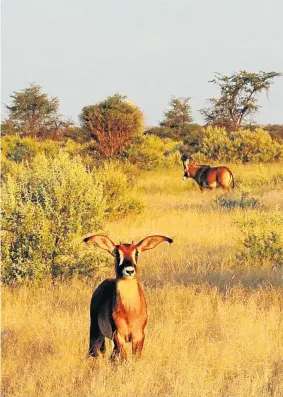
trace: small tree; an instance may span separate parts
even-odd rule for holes
[[[143,114],[137,106],[133,105],[126,101],[126,96],[121,96],[120,94],[116,94],[110,97],[96,105],[92,105],[84,107],[80,116],[81,123],[84,129],[91,133],[95,141],[96,150],[101,154],[108,158],[111,158],[122,154],[129,146],[133,137],[141,131],[143,119]]]
[[[190,133],[190,128],[192,120],[191,112],[191,108],[189,104],[190,97],[178,97],[172,96],[169,104],[171,107],[170,109],[164,112],[164,119],[160,122],[160,127],[172,133],[167,136],[177,141],[184,140]]]
[[[61,119],[59,113],[59,100],[57,97],[53,98],[49,98],[47,94],[41,92],[41,86],[32,83],[29,87],[19,92],[15,92],[10,95],[11,101],[11,105],[5,105],[8,112],[8,117],[4,122],[4,134],[15,133],[21,136],[30,136],[44,138],[48,137],[55,138],[60,130],[70,125],[70,121],[64,122]]]
[[[164,112],[164,119],[160,123],[159,127],[154,127],[148,128],[145,132],[146,135],[155,135],[163,139],[165,138],[169,138],[176,141],[179,141],[186,137],[190,132],[190,128],[192,120],[191,109],[189,103],[190,98],[180,98],[172,96],[169,103],[170,109]]]
[[[216,73],[214,78],[211,82],[217,85],[220,90],[220,98],[210,98],[211,107],[207,108],[203,108],[200,112],[204,117],[207,124],[224,127],[230,131],[234,131],[241,127],[246,120],[248,116],[258,112],[259,108],[258,101],[256,97],[257,94],[263,91],[268,92],[271,84],[274,77],[281,76],[281,73],[273,72],[268,72],[250,73],[244,70],[243,70],[230,76],[223,75]]]
[[[164,112],[164,117],[163,121],[159,124],[163,127],[167,127],[175,129],[180,130],[188,123],[192,122],[191,109],[189,103],[190,97],[179,97],[172,96],[169,104],[171,107],[170,109]]]

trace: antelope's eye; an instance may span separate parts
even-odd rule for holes
[[[139,254],[139,252],[137,250],[135,253],[135,257],[137,258]]]

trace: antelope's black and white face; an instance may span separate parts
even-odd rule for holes
[[[187,180],[189,178],[193,176],[193,173],[192,175],[190,167],[197,163],[196,162],[192,157],[191,157],[183,161],[184,173],[182,180]]]
[[[185,180],[187,180],[188,179],[190,175],[189,174],[188,165],[189,161],[187,160],[188,161],[184,161],[183,164],[184,170],[184,174],[182,179]]]
[[[136,276],[137,266],[137,262],[139,253],[136,245],[132,244],[121,244],[116,247],[115,251],[116,263],[116,270],[117,276],[122,278],[131,279]]]
[[[117,245],[111,240],[107,236],[101,235],[90,235],[92,236],[85,237],[83,241],[87,243],[88,242],[93,242],[101,248],[109,252],[113,256],[115,257],[115,266],[116,274],[117,278],[130,279],[136,278],[137,264],[139,253],[152,249],[162,242],[166,241],[171,244],[174,241],[170,238],[165,236],[160,235],[156,235],[148,236],[136,244],[121,244]]]
[[[184,174],[182,179],[185,180],[187,180],[189,178],[187,170],[184,168]]]

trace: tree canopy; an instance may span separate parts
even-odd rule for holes
[[[42,138],[51,137],[55,137],[59,130],[71,124],[70,121],[65,122],[61,120],[61,117],[59,113],[59,100],[57,97],[49,98],[47,94],[42,93],[41,86],[36,84],[31,84],[29,87],[19,92],[13,92],[10,96],[11,100],[11,104],[6,106],[8,113],[8,118],[4,121],[4,125],[3,129],[4,133],[9,133],[10,130],[21,136],[30,136]]]
[[[169,103],[170,109],[164,112],[164,119],[161,121],[160,126],[169,128],[180,129],[184,127],[188,123],[192,122],[191,109],[189,103],[190,97],[178,97],[172,96]]]
[[[112,95],[105,100],[95,105],[90,105],[83,108],[80,116],[80,120],[83,128],[90,132],[93,138],[94,138],[96,150],[101,154],[108,158],[110,158],[121,155],[129,146],[134,136],[141,132],[143,121],[143,114],[139,108],[126,100],[126,97],[119,94]]]
[[[257,94],[264,91],[268,92],[272,82],[275,77],[281,76],[281,73],[275,72],[268,72],[250,73],[245,70],[241,70],[240,72],[227,76],[216,72],[215,77],[211,82],[217,85],[220,90],[220,98],[210,98],[210,107],[201,109],[201,112],[204,117],[207,124],[212,125],[222,126],[230,131],[234,131],[241,127],[243,123],[247,121],[247,117],[259,111],[258,101],[256,97]]]
[[[145,132],[145,134],[150,135],[155,135],[161,138],[169,138],[178,141],[182,140],[185,136],[190,135],[191,121],[192,123],[191,108],[189,104],[190,97],[178,97],[172,96],[170,102],[169,101],[170,108],[164,112],[164,117],[159,126],[155,127],[148,128]]]

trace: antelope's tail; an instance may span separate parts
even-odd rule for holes
[[[232,187],[233,189],[235,185],[234,178],[234,177],[231,171],[230,172],[230,173],[232,181]]]

